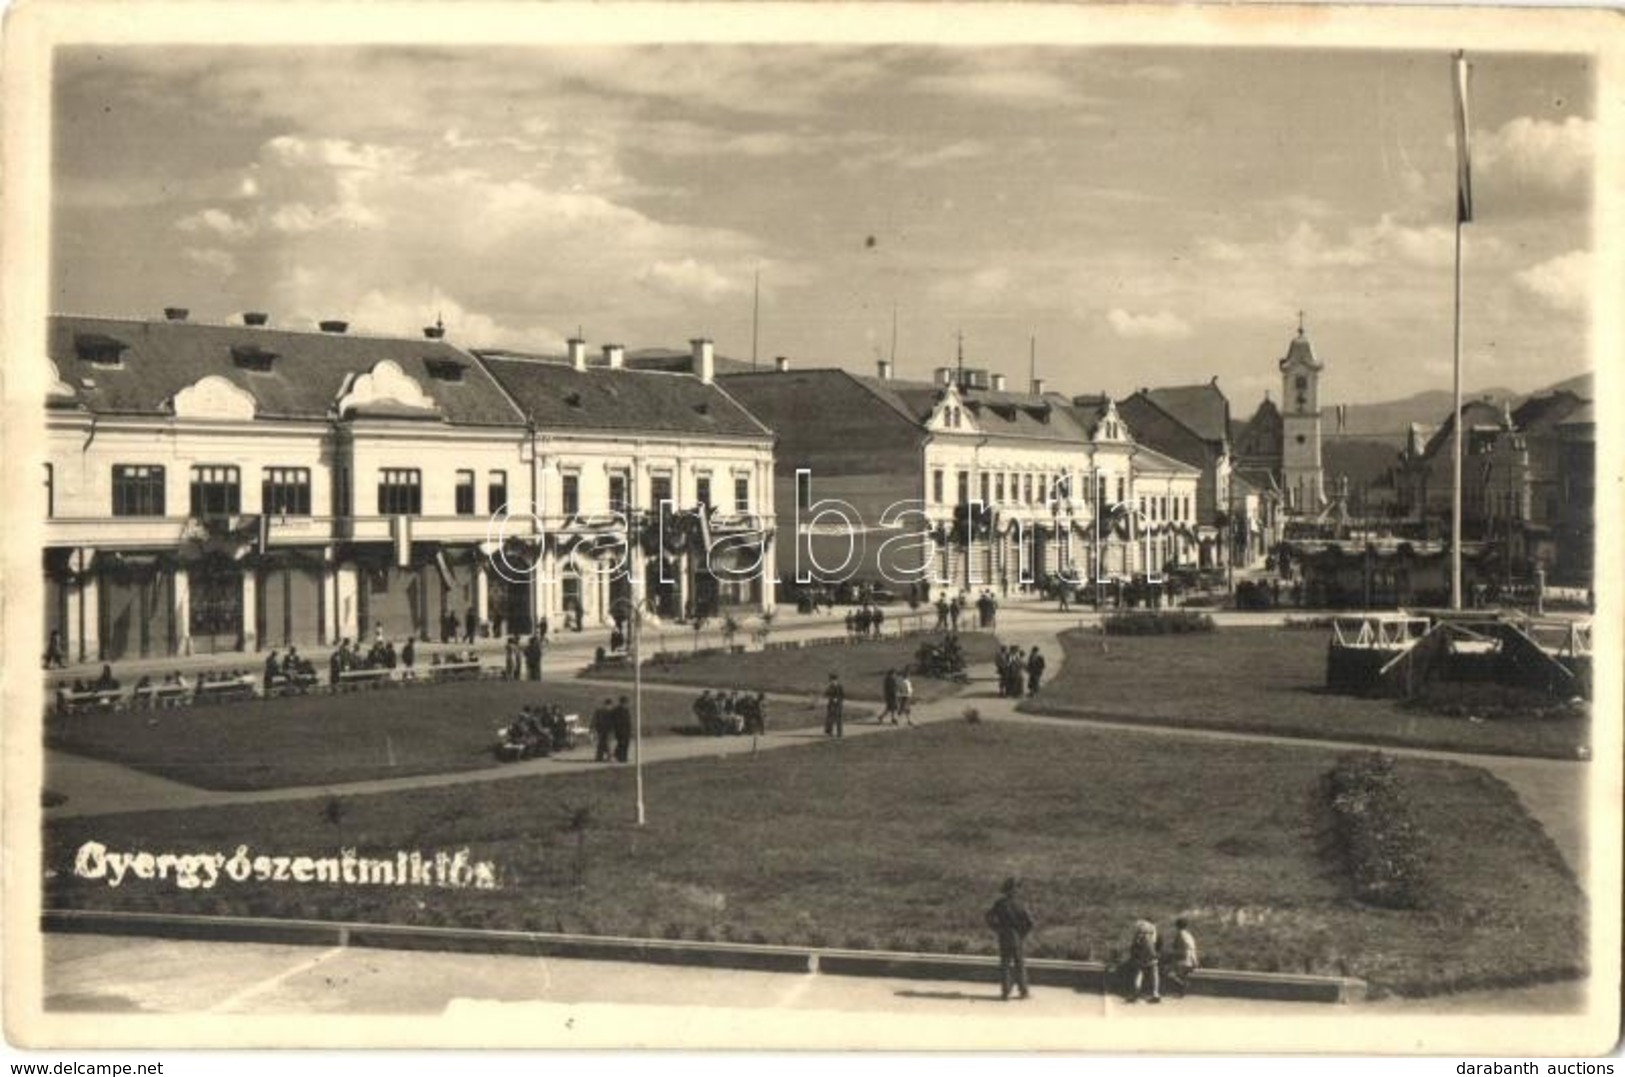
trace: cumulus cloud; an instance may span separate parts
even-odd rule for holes
[[[1556,310],[1567,312],[1583,312],[1588,308],[1590,299],[1592,259],[1589,251],[1577,250],[1558,256],[1519,272],[1516,276],[1518,285]]]
[[[1165,310],[1150,314],[1136,314],[1120,308],[1115,308],[1107,313],[1107,320],[1114,333],[1120,337],[1132,339],[1175,340],[1188,338],[1192,333],[1192,327],[1177,315]]]
[[[742,282],[731,279],[714,267],[690,257],[675,261],[658,261],[638,274],[637,281],[651,288],[676,297],[712,303],[731,295],[742,294],[745,290]]]
[[[258,229],[254,221],[236,217],[224,210],[217,208],[207,208],[198,212],[184,216],[175,223],[180,231],[188,233],[212,233],[226,240],[237,241],[252,237]]]
[[[187,248],[182,252],[188,261],[202,269],[224,276],[230,276],[236,273],[238,265],[235,255],[225,249],[212,248]]]
[[[1571,115],[1560,123],[1523,116],[1509,121],[1498,130],[1487,135],[1479,135],[1472,146],[1475,180],[1481,178],[1488,183],[1530,188],[1552,194],[1579,194],[1589,183],[1597,133],[1594,121]]]

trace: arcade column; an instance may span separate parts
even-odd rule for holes
[[[242,601],[241,615],[242,651],[251,652],[258,650],[257,633],[258,605],[258,575],[253,569],[247,569],[242,572]]]
[[[190,635],[190,571],[184,566],[177,566],[173,572],[173,596],[172,608],[173,622],[175,626],[176,652],[177,656],[189,656],[192,652],[192,643]]]

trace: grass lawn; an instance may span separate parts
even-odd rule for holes
[[[788,694],[821,695],[831,671],[838,672],[848,698],[883,701],[882,681],[887,670],[912,663],[922,642],[941,640],[940,634],[920,634],[898,639],[871,640],[853,644],[842,643],[813,647],[732,654],[701,655],[667,665],[646,662],[643,669],[645,682],[662,682],[706,688],[760,690]],[[991,634],[965,632],[959,636],[968,665],[992,662],[997,641]],[[957,693],[963,686],[914,673],[915,703],[928,703]],[[587,671],[583,676],[631,679],[629,668],[618,667]]]
[[[632,825],[633,774],[623,770],[358,797],[47,822],[46,906],[327,918],[958,952],[989,952],[993,942],[980,919],[1005,874],[1022,875],[1037,922],[1034,954],[1105,959],[1123,947],[1133,918],[1189,916],[1210,966],[1352,974],[1369,978],[1378,992],[1424,993],[1570,977],[1580,973],[1586,928],[1584,899],[1554,846],[1508,788],[1479,768],[1407,759],[1399,766],[1429,833],[1438,904],[1424,912],[1378,911],[1355,905],[1342,869],[1318,848],[1326,818],[1316,789],[1334,754],[1314,747],[1169,742],[1126,734],[954,722],[883,736],[735,757],[688,760],[647,769],[648,826]],[[475,859],[495,862],[500,889],[493,891],[222,880],[213,891],[127,877],[119,888],[72,876],[76,849],[92,838],[118,851],[211,852],[331,857],[344,847],[366,856],[467,847]]]
[[[1317,630],[1224,627],[1212,633],[1175,636],[1105,637],[1093,632],[1074,630],[1060,636],[1067,657],[1063,669],[1038,698],[1021,703],[1022,711],[1057,716],[1084,716],[1138,723],[1221,729],[1366,743],[1571,759],[1589,746],[1589,723],[1582,718],[1471,721],[1400,707],[1396,702],[1332,694],[1324,689],[1328,632]]]
[[[47,746],[123,764],[204,789],[247,790],[330,784],[500,766],[491,751],[496,729],[527,704],[557,703],[587,721],[598,704],[617,689],[563,679],[540,682],[483,681],[191,707],[163,711],[49,717],[46,722]],[[688,694],[662,690],[644,694],[644,737],[668,736],[693,723]],[[770,711],[771,728],[794,728],[822,720],[821,714],[780,705]]]

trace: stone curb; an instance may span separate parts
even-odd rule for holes
[[[365,947],[634,962],[776,972],[996,983],[999,977],[996,959],[990,956],[916,953],[679,940],[666,940],[463,928],[89,910],[43,910],[41,931],[72,934],[104,934],[200,941]],[[1192,995],[1278,1001],[1346,1003],[1364,999],[1366,983],[1353,978],[1209,969],[1193,973],[1189,989]],[[1033,985],[1071,989],[1080,993],[1106,994],[1118,979],[1115,968],[1099,962],[1031,958],[1026,964]]]

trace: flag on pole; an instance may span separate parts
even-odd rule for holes
[[[1453,61],[1452,82],[1454,94],[1455,138],[1458,168],[1458,223],[1467,223],[1473,221],[1469,133],[1470,127],[1468,106],[1470,83],[1470,67],[1466,62],[1464,52],[1458,52]]]

